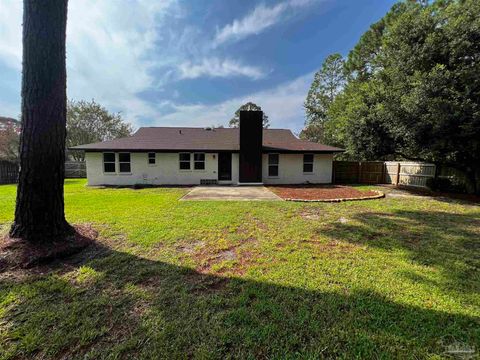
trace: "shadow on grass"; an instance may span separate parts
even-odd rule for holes
[[[21,281],[3,280],[0,284],[0,302],[4,307],[2,330],[0,334],[0,358],[30,357],[49,358],[172,358],[308,358],[362,357],[366,358],[409,357],[422,358],[434,353],[441,354],[444,349],[443,345],[457,341],[478,346],[480,331],[478,319],[460,314],[453,314],[399,304],[373,292],[320,292],[237,278],[226,278],[198,273],[189,268],[177,266],[98,246],[85,263],[85,254],[79,255],[68,263],[71,271],[61,276],[55,273]]]
[[[317,229],[318,232],[337,240],[370,246],[388,250],[399,249],[404,250],[411,261],[423,265],[431,266],[441,270],[448,282],[464,291],[475,293],[480,292],[480,213],[468,215],[433,211],[412,211],[398,210],[390,213],[370,212],[357,213],[350,218],[355,221]],[[420,276],[416,279],[421,281]]]
[[[435,198],[435,200],[442,202],[450,203],[469,204],[480,204],[480,197],[479,195],[463,193],[453,193],[433,191],[427,188],[408,186],[398,186],[387,184],[377,184],[377,186],[388,194],[391,193],[393,197],[418,197]],[[358,184],[355,186],[363,186]]]

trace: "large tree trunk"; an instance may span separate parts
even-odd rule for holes
[[[10,236],[40,242],[59,239],[72,231],[64,216],[64,198],[63,194],[66,128],[66,66],[65,53],[67,6],[67,0],[24,0],[23,35],[22,119],[22,130],[20,144],[20,170],[14,223],[10,231]]]

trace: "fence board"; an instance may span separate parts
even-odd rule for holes
[[[12,184],[17,183],[18,179],[18,175],[19,169],[17,164],[7,161],[0,161],[0,184]],[[86,178],[86,167],[85,162],[65,162],[65,178]]]
[[[18,165],[15,163],[7,161],[0,161],[0,184],[13,184],[17,182],[18,176]]]
[[[427,163],[407,162],[390,161],[386,162],[377,162],[371,161],[365,162],[343,161],[336,161],[334,168],[335,173],[334,178],[336,183],[350,183],[373,184],[379,184],[383,183],[408,186],[425,187],[429,178],[435,177],[435,165]]]
[[[384,182],[384,162],[361,162],[360,164],[359,179],[358,183],[367,184],[376,184]]]
[[[435,164],[412,162],[386,162],[385,165],[387,169],[385,182],[390,184],[419,187],[426,187],[427,179],[435,177]],[[397,177],[398,179],[398,184],[397,183]]]
[[[334,177],[336,183],[358,183],[359,166],[359,162],[351,161],[335,161],[335,165],[334,168],[335,172]]]
[[[86,166],[85,162],[75,161],[70,161],[65,163],[65,177],[68,178],[86,178]]]

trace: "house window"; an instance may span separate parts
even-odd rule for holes
[[[180,170],[190,170],[190,153],[180,153],[179,156],[179,162]]]
[[[269,154],[268,157],[268,176],[273,177],[277,177],[279,173],[279,154]]]
[[[194,169],[197,170],[204,170],[205,168],[205,154],[203,153],[194,153]]]
[[[115,153],[103,153],[103,168],[105,173],[115,173],[116,171],[115,157]]]
[[[304,154],[303,157],[303,172],[306,173],[313,173],[314,154]]]
[[[156,163],[156,153],[152,152],[153,153],[148,153],[148,164],[151,165],[155,165]]]
[[[131,158],[130,153],[119,153],[119,169],[120,173],[130,173],[131,171]]]

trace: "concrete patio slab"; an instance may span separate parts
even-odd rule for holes
[[[255,201],[282,201],[282,199],[264,186],[197,186],[180,199],[182,201]]]

